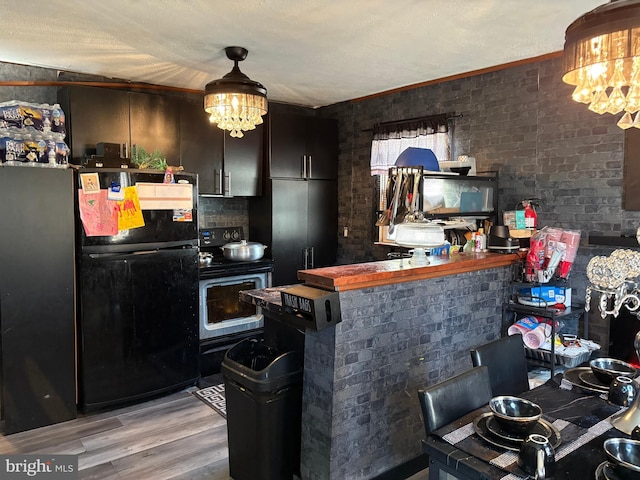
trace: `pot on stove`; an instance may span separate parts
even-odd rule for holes
[[[234,261],[248,261],[257,260],[262,258],[267,247],[259,242],[248,242],[245,240],[238,242],[231,242],[219,247],[223,250],[223,254],[226,259]]]
[[[210,266],[212,262],[213,256],[211,253],[203,252],[199,252],[199,266],[202,267],[206,267]]]

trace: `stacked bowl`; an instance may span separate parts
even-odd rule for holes
[[[636,479],[640,478],[640,441],[623,438],[611,438],[604,441],[604,449],[609,463],[621,479]]]
[[[613,380],[620,376],[624,376],[629,378],[633,378],[637,376],[638,370],[632,365],[619,359],[602,357],[591,360],[590,365],[592,371],[598,380],[607,385],[610,385]]]
[[[542,410],[540,406],[528,400],[513,396],[498,396],[492,398],[489,403],[490,409],[499,425],[506,431],[525,437],[530,433],[540,419],[542,414]]]

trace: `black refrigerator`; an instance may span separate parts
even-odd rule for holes
[[[190,211],[160,207],[142,210],[144,226],[119,231],[116,235],[87,236],[80,214],[80,206],[76,204],[78,300],[78,404],[82,411],[87,412],[137,401],[194,384],[199,376],[197,176],[197,174],[174,173],[174,182],[193,185],[192,207]],[[81,175],[96,173],[101,189],[110,189],[115,185],[121,188],[143,184],[163,183],[164,174],[140,170],[115,169],[80,169],[77,188],[82,188]]]

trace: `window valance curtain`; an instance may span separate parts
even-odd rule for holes
[[[448,126],[449,114],[441,114],[410,120],[377,124],[373,127],[373,138],[371,152],[371,175],[386,175],[390,167],[394,165],[400,153],[408,147],[429,148],[434,152],[439,161],[448,161],[450,157]]]

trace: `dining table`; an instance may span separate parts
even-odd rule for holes
[[[559,373],[541,385],[517,396],[537,403],[542,409],[542,419],[538,427],[547,429],[550,442],[554,443],[555,465],[554,480],[603,479],[602,473],[606,460],[603,444],[607,438],[628,438],[630,436],[612,427],[611,417],[623,408],[608,401],[606,393],[583,389],[563,378],[563,374]],[[432,432],[423,441],[423,450],[429,457],[429,480],[441,479],[441,472],[446,472],[461,480],[517,480],[529,478],[517,465],[519,441],[494,435],[489,406],[485,405]]]

